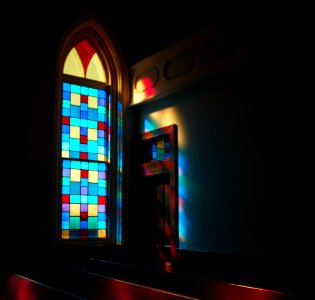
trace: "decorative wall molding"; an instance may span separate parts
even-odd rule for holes
[[[241,64],[267,52],[274,48],[274,42],[264,40],[259,34],[255,35],[255,30],[246,22],[232,20],[218,28],[205,30],[187,38],[137,63],[131,67],[131,73],[132,93],[131,106],[142,103],[165,96],[195,83],[207,77]]]

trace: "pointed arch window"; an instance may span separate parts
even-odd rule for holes
[[[66,74],[97,81],[101,82],[106,83],[105,72],[101,61],[97,53],[87,40],[82,40],[76,45],[72,48],[67,57],[64,66],[63,73]]]
[[[122,135],[123,111],[127,101],[127,81],[122,58],[116,52],[115,47],[103,30],[96,22],[90,21],[75,28],[67,37],[66,41],[61,47],[57,84],[58,94],[56,124],[57,137],[56,154],[56,171],[57,237],[60,242],[109,242],[118,244],[122,242],[122,165]]]

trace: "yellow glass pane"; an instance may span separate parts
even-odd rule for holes
[[[89,204],[88,207],[88,214],[89,218],[91,216],[97,216],[98,214],[98,205],[94,204]]]
[[[86,78],[106,83],[106,78],[103,66],[101,62],[97,53],[95,53],[92,58],[88,66],[86,74]]]
[[[88,139],[91,140],[97,141],[97,129],[88,128]]]
[[[80,182],[81,174],[80,170],[78,169],[71,169],[70,174],[70,180],[76,182]]]
[[[97,160],[100,161],[105,161],[105,155],[103,154],[98,154],[98,156]]]
[[[69,239],[70,237],[69,230],[62,230],[62,238],[65,239]]]
[[[69,150],[63,150],[62,153],[61,157],[62,156],[64,158],[69,158]]]
[[[72,48],[67,57],[64,65],[63,72],[65,74],[71,75],[84,78],[84,69],[80,58],[76,49],[74,48]]]
[[[98,101],[97,97],[89,96],[88,97],[88,107],[91,108],[97,109],[98,105]]]
[[[89,171],[88,183],[89,182],[94,183],[98,183],[98,171]]]
[[[106,230],[98,230],[98,237],[101,238],[106,238]]]
[[[70,101],[72,105],[75,105],[80,106],[80,98],[81,98],[80,94],[72,93],[71,93],[70,97]]]
[[[70,137],[73,138],[80,138],[80,127],[76,126],[70,126]]]
[[[70,216],[80,216],[80,204],[70,204]]]

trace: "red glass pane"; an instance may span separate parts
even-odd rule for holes
[[[81,152],[80,155],[80,159],[87,160],[88,158],[87,152]]]
[[[88,103],[88,96],[86,95],[81,95],[81,103]]]
[[[81,178],[88,178],[88,170],[81,170]]]
[[[68,195],[62,195],[62,202],[65,203],[70,203],[70,196]]]
[[[106,204],[106,197],[104,196],[99,196],[98,199],[98,204]]]
[[[95,51],[91,45],[85,40],[83,40],[75,46],[76,49],[81,59],[83,65],[84,71],[84,73],[86,73],[89,63],[91,59],[95,53]]]
[[[81,230],[80,231],[80,238],[83,239],[87,239],[88,237],[88,230],[83,229]]]
[[[86,212],[82,212],[81,211],[80,216],[81,221],[89,219],[88,218],[88,213]]]
[[[66,124],[69,125],[70,123],[70,117],[67,117],[63,116],[62,119],[62,124]]]
[[[87,144],[87,136],[85,136],[81,135],[80,138],[80,143],[83,144]]]
[[[105,129],[105,122],[98,122],[98,129],[103,130]]]

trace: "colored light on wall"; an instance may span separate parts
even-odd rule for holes
[[[62,166],[62,206],[61,235],[63,239],[76,239],[99,238],[106,238],[106,222],[107,178],[107,167],[106,163],[68,160],[64,160]]]
[[[144,119],[143,129],[145,132],[150,131],[155,129],[173,124],[178,124],[178,183],[179,213],[178,227],[179,229],[179,240],[180,244],[188,242],[187,238],[189,230],[189,223],[186,212],[187,210],[186,203],[189,198],[187,194],[188,192],[185,186],[188,184],[188,178],[189,178],[186,164],[185,147],[187,142],[184,134],[185,130],[185,126],[181,120],[180,115],[174,107],[167,107],[167,108],[147,114]],[[158,156],[157,152],[155,154],[151,154]]]
[[[151,98],[156,95],[156,89],[153,87],[154,85],[151,79],[152,78],[145,77],[138,80],[133,92],[132,102],[135,104]]]
[[[150,113],[145,119],[144,124],[144,130],[147,131],[153,130],[161,127],[168,126],[172,124],[177,124],[178,126],[178,146],[182,148],[185,147],[185,143],[186,143],[184,134],[184,126],[183,122],[182,122],[179,114],[174,107],[169,107],[161,110]]]
[[[123,167],[123,160],[122,149],[123,127],[122,128],[123,121],[123,106],[121,102],[118,102],[118,143],[117,147],[118,153],[118,159],[117,186],[117,204],[116,225],[116,238],[117,244],[121,244],[122,242],[122,189]]]
[[[187,173],[186,159],[183,153],[183,150],[179,150],[178,157],[178,206],[179,228],[179,239],[180,243],[188,243],[187,238],[189,230],[189,224],[186,213],[187,209],[186,205],[189,198],[187,194],[188,192],[186,186],[188,178]]]
[[[160,160],[165,159],[170,157],[170,144],[168,138],[165,138],[165,139],[154,141],[151,146],[151,159],[156,160]]]

